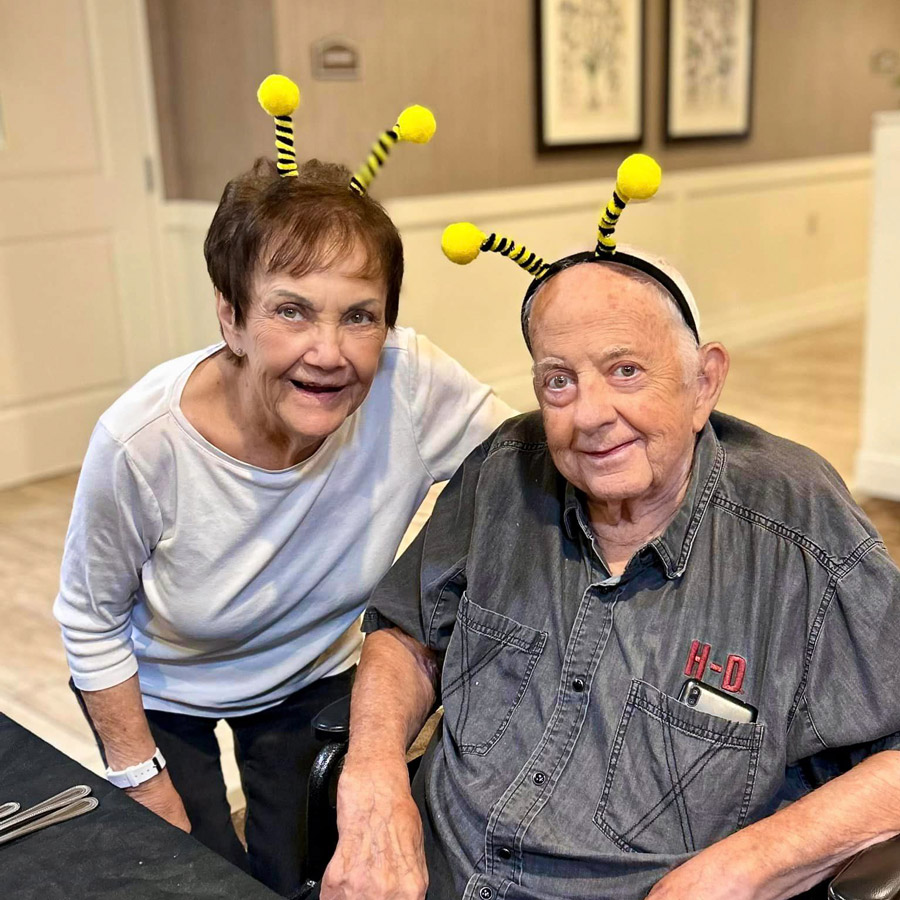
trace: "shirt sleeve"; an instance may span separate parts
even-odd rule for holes
[[[489,436],[503,422],[517,413],[496,396],[491,388],[475,379],[464,367],[422,335],[413,334],[409,346],[410,372],[410,406],[415,439],[420,457],[427,471],[436,482],[446,481],[460,465],[470,451]]]
[[[897,664],[897,648],[900,644],[900,572],[881,543],[876,544],[864,553],[854,567],[832,586],[833,595],[826,609],[812,655],[806,691],[792,724],[789,746],[793,743],[793,758],[812,755],[828,769],[825,780],[877,751],[900,748],[900,668]]]
[[[138,670],[131,637],[131,613],[143,566],[161,536],[162,520],[155,497],[127,454],[126,449],[99,423],[92,435],[80,475],[64,550],[59,591],[53,612],[61,626],[63,641],[74,683],[80,689],[94,691],[111,687],[128,679]]]
[[[363,630],[368,633],[387,627],[397,627],[441,655],[445,652],[454,628],[458,606],[466,585],[466,566],[473,525],[477,484],[489,441],[472,451],[437,500],[432,516],[413,543],[394,565],[372,594],[363,622]]]

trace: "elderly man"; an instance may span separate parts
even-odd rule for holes
[[[353,694],[350,743],[338,796],[339,846],[323,881],[322,898],[401,898],[531,900],[558,898],[789,898],[819,883],[858,850],[900,832],[900,571],[832,468],[813,452],[714,411],[730,364],[722,344],[701,345],[661,282],[633,268],[600,259],[559,268],[536,289],[525,313],[540,411],[510,420],[466,460],[440,498],[428,526],[372,596],[364,625],[368,632]],[[443,722],[410,789],[403,754],[437,701],[444,705]]]

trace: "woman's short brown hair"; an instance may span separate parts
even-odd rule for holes
[[[386,286],[386,324],[392,328],[396,323],[403,272],[403,251],[399,233],[382,206],[368,195],[361,197],[349,191],[350,171],[343,166],[311,160],[300,167],[299,177],[281,177],[273,161],[263,158],[257,160],[252,169],[231,180],[226,186],[206,238],[203,250],[213,285],[233,307],[236,325],[243,326],[251,303],[251,285],[256,272],[287,272],[296,278],[326,268],[361,244],[367,258],[359,277],[383,279]]]

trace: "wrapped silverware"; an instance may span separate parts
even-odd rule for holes
[[[91,797],[82,797],[41,817],[33,819],[17,828],[13,828],[6,831],[0,832],[0,845],[11,842],[26,835],[85,814],[96,808],[99,804],[98,799]]]
[[[97,799],[88,797],[91,791],[90,787],[83,785],[77,785],[20,812],[20,804],[11,802],[0,805],[0,844],[4,844],[30,833],[90,812],[99,805]]]

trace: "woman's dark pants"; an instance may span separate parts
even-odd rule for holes
[[[321,744],[314,736],[310,720],[325,706],[349,693],[355,668],[338,675],[318,681],[286,698],[276,706],[252,715],[225,718],[235,737],[235,753],[247,802],[246,833],[247,851],[243,848],[233,828],[220,761],[219,747],[214,732],[218,719],[147,710],[150,729],[165,759],[174,785],[180,795],[192,825],[193,836],[285,897],[295,897],[304,881],[306,845],[306,805],[308,773]]]

